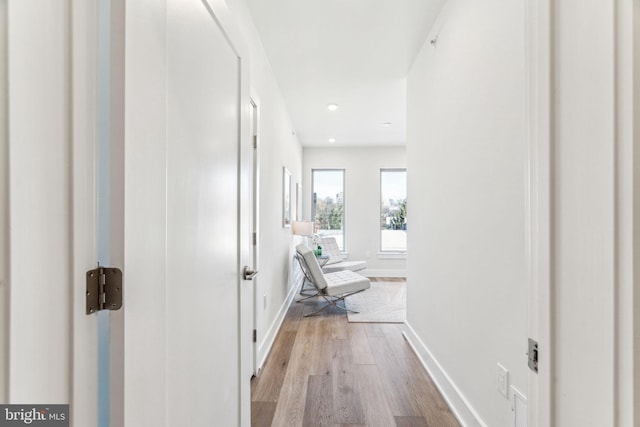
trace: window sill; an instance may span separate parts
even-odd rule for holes
[[[407,256],[406,252],[378,252],[377,257],[378,255],[378,259],[405,259],[408,257]]]

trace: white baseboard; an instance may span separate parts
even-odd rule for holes
[[[261,343],[260,344],[258,350],[258,362],[256,367],[256,371],[259,372],[263,365],[275,341],[277,334],[281,327],[289,307],[297,294],[299,289],[298,287],[294,286],[289,291],[287,298],[283,302],[275,318]]]
[[[367,269],[369,268],[356,272],[367,277],[406,277],[406,269]]]
[[[457,419],[463,427],[487,427],[480,417],[456,385],[447,374],[409,324],[405,322],[404,326],[403,335],[431,377]]]

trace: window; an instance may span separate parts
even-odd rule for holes
[[[340,250],[344,251],[344,170],[312,170],[312,218],[315,222],[316,233],[322,237],[335,237]]]
[[[381,252],[406,252],[407,244],[406,232],[407,224],[407,212],[406,169],[381,169],[380,178],[381,209],[380,212],[380,248]]]

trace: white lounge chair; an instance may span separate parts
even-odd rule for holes
[[[327,301],[326,305],[314,312],[305,315],[304,317],[312,316],[319,313],[332,306],[335,306],[343,310],[353,312],[355,311],[347,309],[344,305],[344,299],[346,297],[363,291],[370,288],[370,280],[367,278],[355,272],[348,270],[324,274],[312,250],[302,243],[296,246],[296,255],[306,279],[317,289],[319,295]],[[343,302],[342,306],[336,304],[340,301]]]
[[[346,270],[353,271],[359,271],[364,269],[368,266],[366,261],[346,261],[343,254],[342,254],[334,237],[321,237],[319,243],[323,251],[323,255],[328,255],[329,259],[322,269],[323,273],[328,273]]]

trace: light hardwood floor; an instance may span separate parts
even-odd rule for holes
[[[306,303],[293,303],[288,312],[268,358],[258,377],[252,380],[252,426],[321,426],[440,427],[459,426],[444,400],[402,336],[400,324],[366,323],[349,323],[343,311],[333,308],[317,316],[305,318],[302,314],[312,312],[321,302],[310,301]]]

